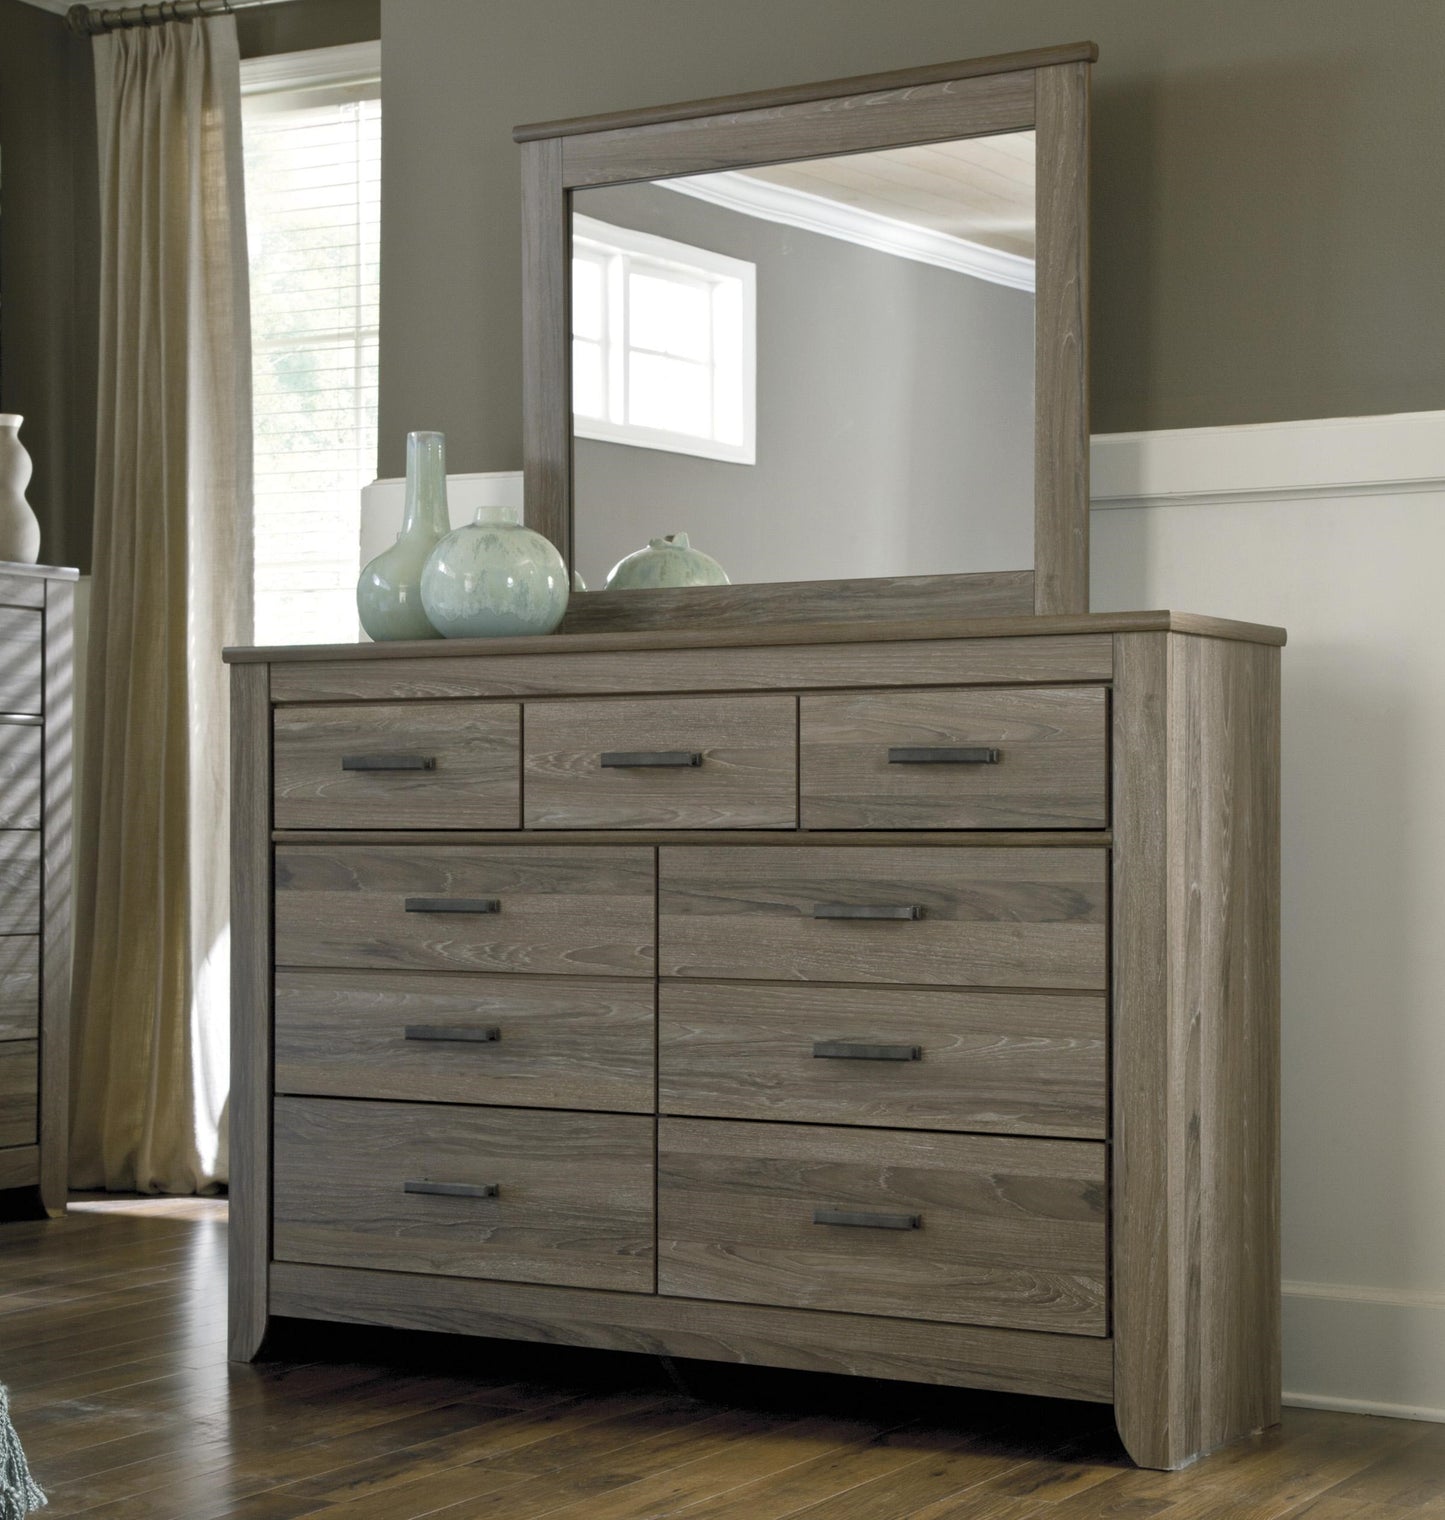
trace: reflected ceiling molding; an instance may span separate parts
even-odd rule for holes
[[[795,227],[1033,294],[1035,288],[1035,264],[1033,260],[862,209],[823,196],[759,180],[742,171],[731,171],[653,182],[659,186],[757,218]]]

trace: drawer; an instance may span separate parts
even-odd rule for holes
[[[36,1143],[38,1104],[38,1040],[29,1040],[0,1044],[0,1147],[30,1145]]]
[[[802,826],[811,829],[1047,829],[1102,828],[1107,822],[1107,694],[1102,687],[1014,688],[803,696],[800,708],[800,763]]]
[[[495,1104],[652,1113],[654,1106],[654,985],[615,978],[488,977],[402,972],[282,971],[275,978],[275,1086],[278,1091],[382,1099]]]
[[[43,710],[43,620],[41,611],[5,606],[0,606],[0,696],[0,714],[40,714]]]
[[[278,1260],[651,1293],[654,1279],[654,1121],[647,1117],[282,1097],[275,1101],[273,1256]]]
[[[0,938],[0,1042],[38,1038],[40,1001],[40,948],[38,936],[8,935]]]
[[[657,829],[794,828],[797,821],[797,709],[793,696],[759,696],[577,701],[527,704],[525,716],[524,815],[529,828],[653,828]]]
[[[664,1118],[659,1121],[658,1198],[658,1285],[668,1295],[1092,1335],[1107,1334],[1105,1146],[1092,1142],[929,1134]]]
[[[662,975],[715,979],[729,978],[1104,990],[1107,971],[1107,852],[1104,848],[681,846],[660,849],[659,960]]]
[[[280,708],[274,715],[274,815],[276,828],[357,829],[426,828],[508,829],[519,827],[519,704],[454,701]]]
[[[1106,1134],[1106,1009],[1103,995],[848,989],[831,987],[670,981],[662,984],[659,1013],[659,1109],[666,1113],[730,1118],[1103,1139]]]
[[[650,977],[655,964],[653,851],[646,848],[519,846],[484,848],[457,846],[280,846],[275,851],[276,964],[286,966],[378,967]]]
[[[38,829],[41,825],[41,807],[43,764],[43,731],[38,721],[26,723],[0,718],[0,829]]]
[[[41,835],[35,831],[0,830],[0,935],[38,935],[40,924],[42,867],[41,862]]]

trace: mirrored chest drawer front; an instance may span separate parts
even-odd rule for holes
[[[665,980],[659,990],[659,1111],[670,1114],[892,1128],[1104,1139],[1107,1133],[1107,1008],[1103,994],[975,992]]]
[[[519,826],[520,791],[519,774],[520,708],[515,702],[447,701],[300,706],[276,709],[274,720],[274,815],[276,827],[283,829],[511,829]]]
[[[524,818],[527,828],[669,829],[789,829],[797,826],[797,703],[792,695],[529,702],[525,710]]]
[[[0,1043],[0,1147],[33,1145],[37,1137],[38,1103],[39,1042],[33,1039]]]
[[[41,1005],[40,939],[33,935],[0,935],[0,1042],[35,1039],[39,1033]]]
[[[1076,686],[805,694],[800,701],[800,781],[802,826],[811,829],[958,829],[962,830],[1097,829],[1107,825],[1107,692],[1102,686]]]
[[[654,1122],[650,1117],[569,1113],[281,1096],[274,1106],[273,1252],[277,1260],[651,1293],[654,1285]]]
[[[523,844],[484,848],[440,843],[432,845],[282,845],[275,850],[275,960],[281,967],[394,968],[589,976],[651,977],[654,966],[654,852],[649,848],[573,847]]]
[[[614,978],[461,975],[397,972],[308,970],[277,972],[275,994],[275,1087],[280,1092],[364,1098],[652,1113],[654,1104],[654,983]]]
[[[42,820],[43,730],[39,718],[0,713],[0,829],[40,829]]]
[[[658,1286],[662,1294],[1100,1336],[1108,1333],[1105,1146],[1093,1143],[662,1118],[659,1122],[658,1203]]]
[[[1008,987],[1103,991],[1107,985],[1108,850],[1101,847],[801,847],[663,846],[659,851],[659,969],[665,977]]]
[[[32,830],[0,830],[0,935],[36,935],[42,929],[42,834]]]

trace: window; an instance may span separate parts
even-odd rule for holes
[[[573,395],[575,432],[584,437],[747,464],[755,461],[755,264],[582,216],[573,216]]]
[[[362,44],[246,61],[242,64],[244,145],[251,294],[255,492],[254,541],[255,637],[259,643],[295,644],[349,639],[355,635],[361,489],[374,478],[376,457],[381,111],[379,96],[380,44]]]

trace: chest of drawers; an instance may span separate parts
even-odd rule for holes
[[[255,1356],[272,1316],[342,1320],[827,1370],[1109,1402],[1134,1459],[1167,1468],[1278,1418],[1278,630],[1161,613],[819,630],[810,635],[578,635],[472,644],[233,651],[234,995],[231,1349]]]

